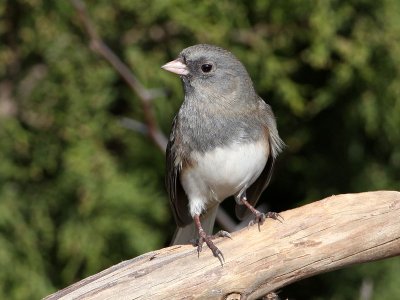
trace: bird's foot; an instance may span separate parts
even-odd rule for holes
[[[258,224],[258,228],[260,232],[260,227],[264,222],[266,218],[271,218],[275,220],[277,220],[281,222],[283,221],[283,217],[279,214],[275,212],[272,212],[262,213],[253,207],[247,200],[245,196],[241,197],[241,201],[255,216],[254,220],[251,220],[248,225],[248,227],[254,225],[254,224]]]
[[[271,218],[275,220],[277,220],[282,223],[283,223],[284,219],[279,213],[273,212],[268,212],[264,215],[266,215],[266,218]]]
[[[222,267],[225,261],[222,253],[218,248],[212,241],[213,236],[207,235],[206,235],[204,231],[203,231],[198,241],[197,248],[198,255],[199,257],[201,250],[202,252],[203,243],[205,242],[212,252],[215,258],[216,256],[220,262]]]
[[[232,239],[231,234],[229,232],[222,230],[219,231],[215,234],[211,236],[211,239],[214,239],[220,237],[226,237]]]
[[[248,227],[255,225],[253,224],[258,224],[258,228],[260,232],[260,227],[264,222],[266,218],[266,216],[265,214],[258,211],[256,211],[255,216],[255,218],[249,222]]]
[[[202,249],[203,243],[205,242],[212,252],[215,257],[217,257],[221,264],[223,267],[224,257],[222,253],[215,245],[212,241],[212,239],[214,239],[218,237],[226,237],[231,238],[231,235],[227,232],[222,230],[218,232],[214,235],[207,235],[207,234],[203,229],[200,220],[200,216],[196,214],[193,218],[196,226],[198,230],[199,238],[195,246],[197,246],[198,257],[199,256]]]
[[[255,225],[253,224],[258,224],[258,228],[260,232],[260,227],[264,222],[266,218],[271,218],[275,220],[277,220],[282,223],[283,219],[283,218],[279,213],[273,212],[262,213],[255,209],[254,210],[255,218],[249,222],[248,227],[251,226]]]
[[[199,233],[200,238],[196,241],[198,255],[199,257],[201,250],[202,252],[203,243],[205,242],[212,252],[215,257],[220,261],[222,267],[225,261],[222,253],[218,248],[213,242],[212,240],[219,237],[226,237],[231,238],[231,235],[226,231],[222,230],[213,235],[207,235],[202,229]]]
[[[232,238],[229,232],[222,230],[221,230],[216,233],[217,234],[211,235],[205,235],[208,237],[212,240],[221,237],[227,237],[231,239],[233,239]],[[199,240],[201,239],[192,239],[191,242],[194,246],[198,246],[199,244]],[[205,241],[203,237],[203,244],[204,242]],[[201,253],[201,250],[200,251]]]

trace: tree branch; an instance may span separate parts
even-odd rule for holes
[[[148,135],[155,144],[165,153],[167,143],[167,139],[159,128],[152,109],[151,100],[163,94],[157,89],[146,89],[129,69],[127,65],[122,62],[118,57],[103,41],[100,37],[86,11],[85,4],[80,0],[71,0],[71,2],[77,12],[86,32],[90,39],[90,48],[99,54],[110,63],[112,67],[116,70],[135,94],[139,97],[143,111],[145,120],[148,130]]]
[[[216,243],[225,256],[226,261],[223,267],[205,246],[198,259],[195,248],[189,245],[174,246],[151,252],[118,264],[47,297],[46,300],[83,298],[87,299],[225,299],[234,293],[238,299],[255,299],[291,283],[321,273],[351,265],[400,255],[400,193],[391,191],[380,191],[355,194],[346,194],[330,197],[280,214],[285,218],[283,223],[268,219],[259,232],[256,226],[236,232],[232,235],[233,239],[218,239]]]

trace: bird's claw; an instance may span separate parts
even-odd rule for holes
[[[214,235],[212,236],[207,235],[201,236],[200,237],[197,242],[197,246],[198,258],[203,247],[203,243],[205,242],[212,252],[214,257],[218,258],[221,264],[222,267],[225,261],[223,254],[215,245],[212,241],[212,239],[219,237],[226,237],[231,238],[231,236],[228,232],[221,230]]]
[[[284,219],[283,218],[279,213],[273,212],[262,213],[257,211],[257,213],[255,213],[255,218],[249,222],[248,227],[255,225],[253,224],[258,224],[258,228],[260,232],[260,226],[263,225],[264,222],[266,218],[271,218],[275,220],[277,220],[282,223]]]
[[[224,257],[221,251],[216,247],[214,248],[216,249],[211,249],[212,252],[215,258],[216,256],[220,262],[222,267],[223,267],[223,264],[225,261]]]
[[[271,218],[275,220],[277,220],[282,223],[283,223],[284,219],[279,213],[273,212],[267,212],[266,214],[266,218]]]
[[[266,218],[266,215],[264,213],[258,212],[255,214],[255,218],[249,222],[248,227],[252,226],[257,223],[258,224],[258,228],[260,232],[260,227],[264,222]]]
[[[231,234],[229,232],[222,230],[219,231],[210,238],[213,239],[220,237],[226,237],[232,239]]]
[[[203,238],[199,238],[197,242],[197,247],[198,257],[199,257],[201,250],[202,252],[202,247],[204,242]]]

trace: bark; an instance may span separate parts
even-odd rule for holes
[[[400,193],[393,191],[379,191],[354,194],[335,195],[292,210],[282,212],[283,223],[269,219],[258,229],[256,225],[231,234],[233,239],[221,238],[216,240],[216,244],[225,256],[225,265],[221,265],[205,245],[198,259],[195,247],[190,245],[174,246],[154,251],[116,265],[66,288],[46,298],[53,299],[255,299],[307,277],[351,265],[400,255]]]

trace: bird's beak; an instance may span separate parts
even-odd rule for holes
[[[185,75],[189,74],[189,71],[187,67],[182,61],[182,60],[178,58],[178,59],[169,62],[161,67],[162,68],[173,73],[175,73],[179,75]]]

